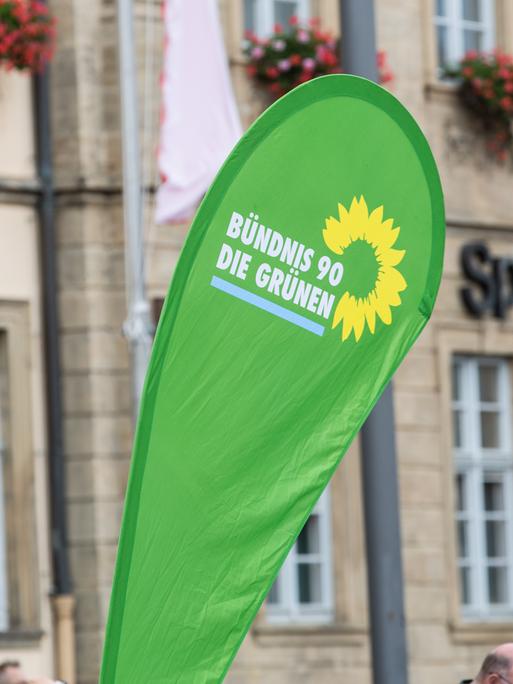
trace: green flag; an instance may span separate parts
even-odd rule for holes
[[[441,277],[444,237],[443,200],[437,170],[425,138],[410,115],[390,93],[363,79],[335,74],[309,82],[278,101],[255,122],[230,155],[200,207],[184,247],[164,307],[147,376],[134,449],[105,644],[101,684],[203,684],[221,682],[291,546],[350,443],[431,314]]]

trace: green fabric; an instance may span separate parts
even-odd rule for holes
[[[138,423],[105,644],[101,684],[204,684],[222,681],[280,567],[314,505],[369,412],[431,314],[441,277],[444,236],[443,200],[437,171],[426,141],[411,116],[390,93],[363,79],[335,74],[301,86],[269,108],[246,133],[227,160],[198,211],[176,269],[157,332]],[[235,274],[221,268],[229,248],[249,256],[238,259],[246,267]],[[251,242],[251,222],[242,241],[239,222],[257,212],[260,243]],[[279,268],[271,292],[266,279]],[[291,312],[301,318],[286,321]]]

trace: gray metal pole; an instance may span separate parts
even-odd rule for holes
[[[369,604],[374,684],[408,684],[408,674],[406,636],[405,630],[398,487],[394,426],[393,391],[390,383],[363,427],[361,434],[362,456],[362,471],[367,557]],[[342,60],[342,71],[378,81],[375,35],[374,0],[340,0]]]
[[[137,73],[135,63],[135,48],[133,21],[133,0],[118,0],[118,18],[121,106],[122,129],[125,247],[125,261],[127,304],[127,317],[124,327],[124,333],[130,342],[132,350],[133,376],[134,408],[137,413],[152,344],[150,313],[145,287],[144,246],[141,204],[141,155],[138,122]]]

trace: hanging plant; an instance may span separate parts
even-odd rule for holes
[[[498,50],[492,53],[468,52],[460,62],[456,68],[447,68],[444,73],[448,77],[458,79],[459,84],[458,91],[462,104],[480,123],[487,140],[487,149],[500,160],[505,160],[508,154],[513,148],[512,122],[513,116],[513,57]]]
[[[42,70],[44,66],[51,58],[54,52],[55,36],[55,22],[46,5],[35,0],[0,0],[0,66],[8,70],[26,70],[34,73]]]
[[[290,25],[287,30],[279,24],[275,25],[273,35],[264,40],[247,31],[244,52],[248,58],[247,73],[274,98],[278,98],[298,85],[317,77],[342,71],[339,61],[337,43],[329,32],[321,31],[319,19],[312,19],[307,27],[300,23],[296,16],[290,18]],[[393,79],[393,75],[387,66],[385,53],[381,51],[376,55],[381,83],[385,83]]]

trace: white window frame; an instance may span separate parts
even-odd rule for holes
[[[462,595],[460,605],[463,618],[470,620],[511,620],[513,613],[513,461],[511,427],[510,373],[507,360],[488,357],[455,356],[453,362],[461,367],[461,397],[452,400],[452,411],[462,411],[461,445],[453,447],[456,475],[462,475],[466,484],[467,511],[463,513],[456,511],[455,516],[456,521],[467,521],[469,553],[465,559],[461,559],[457,548],[458,568],[469,568],[470,603],[464,605]],[[487,568],[502,564],[507,565],[508,581],[508,604],[494,604],[489,602]],[[496,449],[482,447],[480,437],[480,412],[487,409],[499,412],[499,426],[500,446]],[[487,557],[485,521],[494,519],[505,521],[505,555],[501,558]],[[499,514],[486,512],[483,494],[483,483],[493,477],[500,478],[504,485],[504,512]],[[498,368],[498,402],[482,402],[479,396],[479,367],[488,365]]]
[[[447,4],[447,16],[441,16],[436,14],[436,0],[433,0],[434,6],[434,28],[445,27],[447,31],[447,58],[449,66],[455,64],[465,55],[464,42],[464,31],[468,29],[481,31],[483,38],[483,51],[492,51],[496,45],[496,36],[495,21],[494,0],[481,0],[483,13],[481,22],[471,21],[463,19],[463,0],[444,0]],[[438,56],[438,38],[435,34],[436,53]],[[445,65],[437,64],[438,70],[441,71]]]
[[[334,603],[333,584],[331,510],[329,487],[321,496],[312,512],[319,516],[319,554],[308,554],[308,559],[321,565],[320,577],[322,601],[318,603],[305,604],[299,603],[299,591],[297,571],[297,566],[304,557],[299,555],[296,543],[292,548],[280,571],[275,584],[278,599],[276,603],[266,602],[266,618],[269,623],[274,625],[307,624],[327,624],[333,621],[334,611]]]
[[[275,15],[275,4],[276,0],[255,0],[254,5],[254,31],[258,37],[264,37],[273,33],[275,23],[277,23]],[[296,15],[301,22],[306,22],[310,17],[310,0],[282,0],[298,6],[298,10]]]

